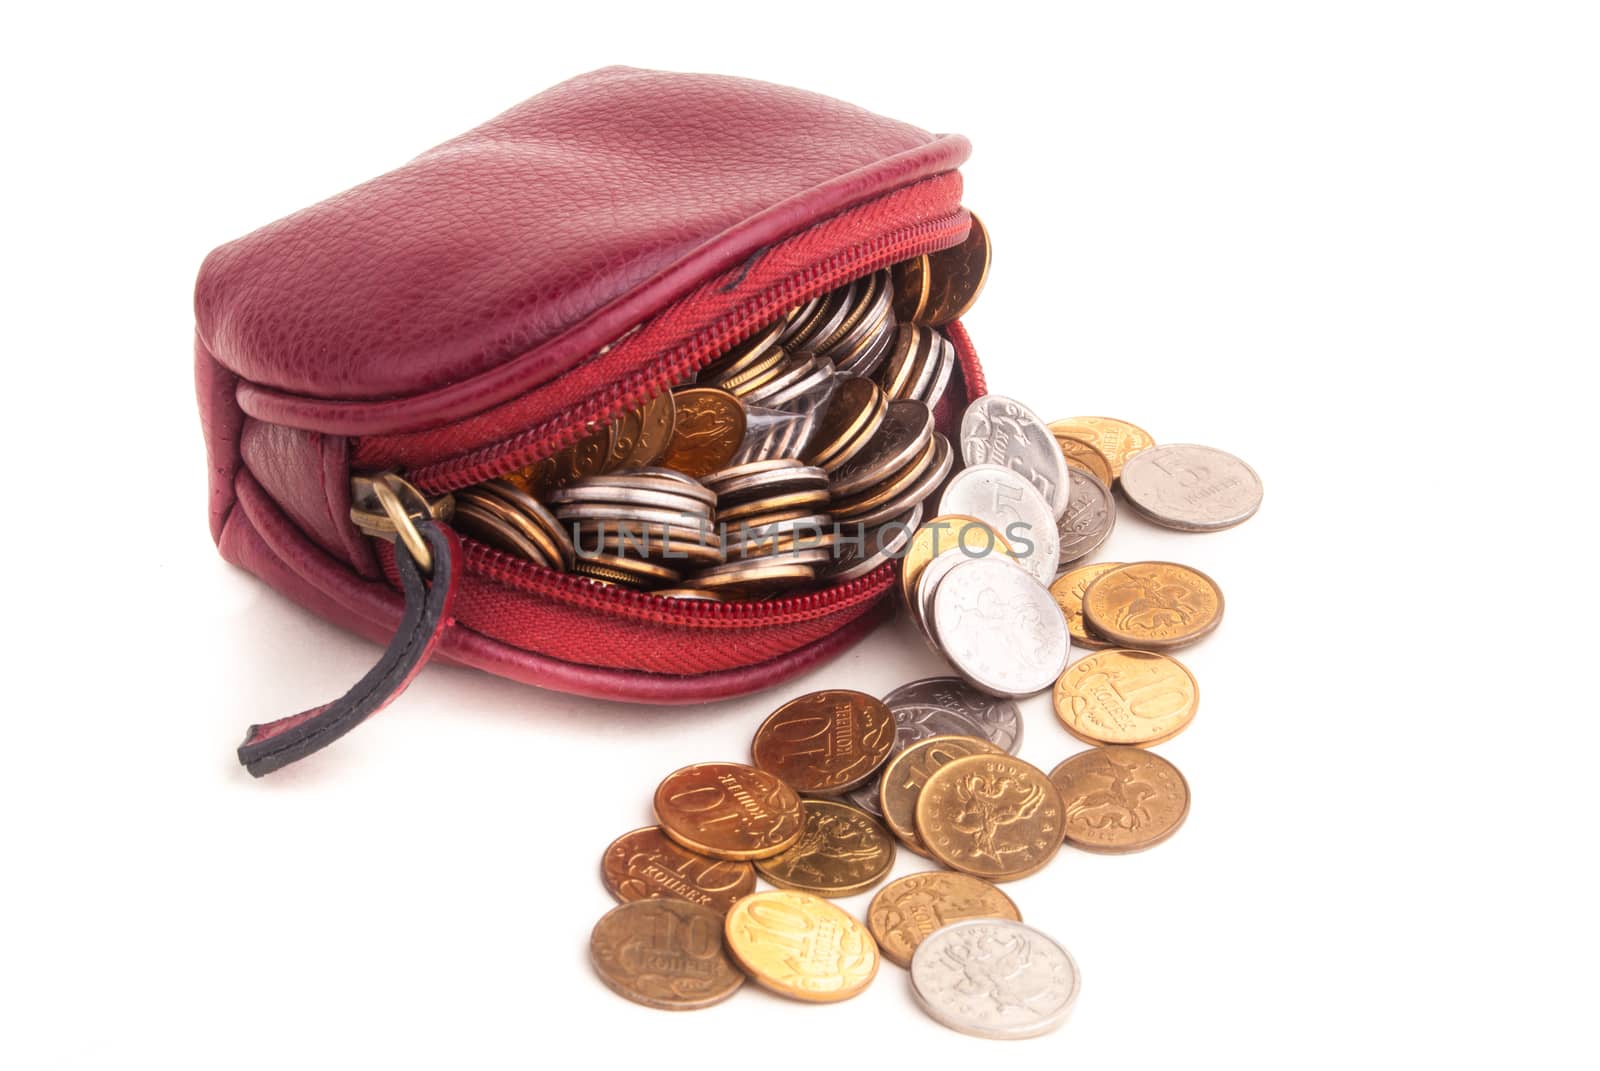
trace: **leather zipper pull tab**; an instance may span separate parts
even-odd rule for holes
[[[398,476],[358,477],[352,519],[373,534],[395,539],[395,556],[405,602],[400,626],[378,663],[342,698],[270,723],[252,725],[238,751],[239,760],[253,776],[261,777],[327,746],[399,696],[427,661],[452,617],[451,612],[460,574],[462,553],[458,536],[440,518],[450,513],[449,497],[433,504]],[[374,511],[361,509],[360,503],[376,499],[387,524],[375,522]]]

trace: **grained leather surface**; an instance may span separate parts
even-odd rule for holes
[[[413,428],[478,410],[559,374],[694,284],[833,211],[961,163],[969,148],[960,136],[941,137],[817,94],[750,80],[609,68],[560,84],[398,169],[214,250],[202,269],[195,296],[198,333],[217,361],[246,380],[247,412],[308,428],[344,400],[405,400],[366,409],[369,431]]]
[[[361,574],[372,579],[380,575],[368,541],[362,537],[349,520],[350,501],[348,447],[344,437],[286,427],[246,418],[239,437],[240,454],[246,467],[292,519],[328,553],[348,560]]]

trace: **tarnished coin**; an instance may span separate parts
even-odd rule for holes
[[[1263,495],[1261,479],[1248,464],[1231,454],[1209,447],[1190,444],[1169,444],[1149,448],[1126,461],[1122,474],[1122,489],[1130,504],[1145,517],[1165,526],[1188,531],[1210,531],[1228,528],[1246,521],[1258,511]]]
[[[1092,631],[1123,646],[1151,650],[1172,650],[1191,644],[1214,630],[1223,618],[1224,600],[1220,588],[1208,576],[1189,567],[1168,562],[1138,562],[1124,565],[1097,578],[1085,591],[1083,602],[1086,623]]]
[[[821,795],[838,795],[867,780],[889,755],[895,739],[895,723],[889,709],[881,700],[861,692],[839,689],[813,692],[787,702],[765,720],[756,732],[751,751],[755,766],[779,778],[798,792]]]
[[[916,948],[932,933],[954,922],[975,918],[1004,919],[1021,922],[1020,912],[1012,900],[990,882],[951,870],[912,874],[892,881],[875,895],[867,910],[867,925],[885,958],[903,968],[909,967]]]
[[[1043,772],[1016,757],[1002,754],[974,754],[948,762],[929,774],[915,803],[916,832],[930,855],[948,867],[992,881],[1012,880],[1032,874],[1046,865],[1061,847],[1064,835],[1064,814],[1058,790]]]
[[[500,516],[485,503],[481,504],[472,500],[470,496],[464,495],[458,499],[452,519],[454,526],[463,533],[497,550],[545,567],[553,567],[557,564],[542,547],[506,518]]]
[[[959,564],[944,577],[934,597],[932,631],[956,670],[972,685],[994,695],[1019,697],[1033,694],[1050,686],[1068,663],[1070,647],[1065,620],[1047,590],[1031,576],[1006,560],[991,558]]]
[[[956,514],[944,514],[924,522],[915,532],[902,558],[900,577],[902,595],[908,607],[914,607],[914,596],[920,574],[933,559],[949,551],[960,551],[962,558],[976,559],[986,557],[997,552],[1009,558],[1012,552],[1010,544],[986,522],[975,517]]]
[[[607,849],[602,861],[602,876],[607,889],[621,902],[655,898],[677,899],[711,908],[720,915],[725,913],[737,899],[755,890],[755,871],[749,862],[714,859],[691,852],[666,836],[659,827],[651,826],[631,831],[618,838]]]
[[[897,688],[885,701],[896,711],[896,705],[936,707],[959,715],[977,725],[981,735],[1006,752],[1015,754],[1020,746],[1022,734],[1022,718],[1019,706],[1010,699],[996,697],[978,690],[957,677],[934,677],[915,681]]]
[[[830,488],[833,497],[843,499],[867,490],[881,483],[888,475],[902,471],[924,452],[934,433],[932,412],[921,402],[901,400],[889,402],[882,424],[864,449],[835,471],[831,477]]]
[[[983,730],[973,721],[955,712],[909,700],[903,686],[891,692],[885,699],[895,721],[895,738],[890,758],[917,742],[937,735],[983,736]],[[883,818],[879,789],[883,766],[872,777],[845,795],[847,800],[876,817]]]
[[[922,314],[929,299],[931,278],[928,255],[924,254],[895,264],[892,269],[893,291],[893,309],[896,319],[903,323],[917,321]]]
[[[1071,641],[1075,645],[1091,649],[1109,648],[1115,645],[1089,631],[1084,621],[1082,601],[1084,593],[1090,583],[1105,573],[1122,566],[1122,562],[1103,562],[1076,567],[1062,574],[1050,587],[1050,592],[1065,616]]]
[[[742,444],[746,427],[745,410],[737,398],[726,391],[705,387],[692,387],[674,391],[675,421],[672,437],[659,462],[664,467],[692,476],[702,476],[725,467]]]
[[[991,261],[991,249],[987,232],[976,214],[971,214],[971,229],[960,245],[928,254],[929,295],[923,307],[919,320],[926,324],[943,325],[958,319],[967,313],[976,302],[986,281]]]
[[[1168,740],[1188,726],[1197,711],[1199,695],[1197,682],[1185,665],[1167,656],[1153,652],[1113,649],[1098,652],[1074,663],[1058,679],[1053,694],[1053,705],[1059,720],[1070,733],[1085,743],[1145,747]]]
[[[1115,507],[1110,488],[1086,471],[1074,468],[1068,470],[1071,489],[1071,503],[1058,522],[1057,528],[1060,546],[1058,569],[1091,554],[1106,541],[1114,527],[1116,519]]]
[[[897,494],[865,512],[855,512],[851,519],[860,523],[870,525],[878,524],[900,515],[929,498],[949,474],[954,462],[954,452],[945,436],[935,432],[929,447],[931,457],[909,483],[896,482]]]
[[[1141,428],[1122,420],[1107,417],[1087,416],[1052,422],[1048,426],[1053,435],[1083,440],[1095,446],[1111,464],[1113,480],[1118,479],[1127,460],[1135,454],[1154,445],[1155,439]]]
[[[852,806],[835,800],[807,799],[803,801],[804,831],[795,845],[782,854],[758,861],[754,866],[771,884],[827,897],[843,897],[865,891],[880,882],[894,865],[895,849],[892,838],[871,816]]]
[[[493,495],[531,519],[541,528],[557,548],[557,557],[565,568],[570,568],[575,557],[575,550],[560,520],[536,498],[508,480],[495,479],[477,486],[476,490]]]
[[[1092,442],[1067,436],[1052,432],[1066,464],[1070,468],[1078,468],[1090,473],[1108,487],[1114,482],[1113,471],[1110,461]]]
[[[1047,501],[1018,473],[998,465],[982,464],[966,467],[949,482],[940,498],[939,513],[973,516],[985,521],[1012,546],[1014,560],[1041,584],[1048,585],[1056,574],[1060,558],[1060,546],[1055,514]]]
[[[616,993],[636,1003],[667,1010],[689,1010],[710,1006],[728,998],[743,984],[744,976],[725,950],[722,914],[706,907],[676,900],[650,899],[626,903],[604,915],[591,934],[591,960],[601,980]]]
[[[660,827],[672,839],[692,851],[719,859],[749,860],[775,856],[795,844],[802,831],[801,801],[795,791],[773,774],[736,763],[713,762],[690,765],[670,774],[655,791],[654,808]]]
[[[1026,480],[1052,508],[1052,520],[1059,518],[1068,508],[1069,488],[1065,460],[1053,434],[1034,412],[1013,399],[991,394],[974,399],[963,414],[960,432],[961,455],[968,466],[995,465],[1011,470]]]
[[[862,992],[877,974],[880,957],[871,933],[850,914],[814,894],[788,890],[755,893],[740,900],[727,915],[724,931],[728,948],[736,962],[760,985],[783,996],[811,1002],[843,1001]]]
[[[941,735],[917,742],[901,751],[888,762],[880,779],[880,805],[886,825],[910,849],[922,855],[928,854],[916,831],[916,802],[926,782],[934,771],[956,759],[982,753],[1002,753],[1000,748],[982,737],[970,736]]]
[[[1017,1039],[1039,1036],[1062,1026],[1070,1017],[1082,983],[1076,964],[1063,947],[1030,926],[1006,920],[977,919],[957,922],[932,934],[917,947],[909,967],[914,996],[932,1019],[958,1032],[986,1038]]]
[[[870,528],[857,524],[842,524],[838,526],[839,537],[832,561],[824,572],[830,583],[844,583],[864,576],[899,554],[909,541],[921,521],[922,507],[917,505],[908,513]]]
[[[853,456],[855,450],[865,446],[880,425],[887,411],[887,401],[877,384],[863,377],[846,377],[839,382],[828,404],[827,411],[814,429],[804,460],[832,472],[843,466],[844,461],[836,458]]]
[[[1188,815],[1190,796],[1187,782],[1175,766],[1154,752],[1128,747],[1097,747],[1069,757],[1049,774],[1062,797],[1066,821],[1065,841],[1085,850],[1107,853],[1127,853],[1149,848],[1173,835]]]

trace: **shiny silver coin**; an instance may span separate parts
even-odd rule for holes
[[[650,490],[642,490],[628,486],[574,485],[552,492],[548,496],[550,502],[557,505],[557,515],[565,505],[580,503],[600,504],[604,503],[672,510],[681,512],[710,514],[710,507],[702,500],[681,494]]]
[[[923,705],[944,710],[974,722],[986,738],[1009,753],[1016,754],[1022,738],[1022,717],[1020,707],[1010,699],[998,698],[973,688],[958,677],[936,677],[916,681],[895,690],[897,702],[909,705]]]
[[[800,403],[823,396],[836,372],[833,363],[826,358],[816,357],[813,361],[814,368],[809,374],[782,389],[769,392],[759,404],[772,409],[790,410]]]
[[[815,373],[817,366],[816,358],[807,354],[788,359],[774,377],[751,389],[735,392],[747,406],[769,407],[768,399]]]
[[[976,517],[989,525],[1012,545],[1018,563],[1041,583],[1047,585],[1054,580],[1060,560],[1060,542],[1053,510],[1031,483],[1010,469],[995,465],[983,464],[966,467],[952,479],[941,497],[938,513],[942,515],[956,514]]]
[[[581,502],[562,505],[556,511],[556,516],[564,523],[569,525],[575,521],[628,521],[644,524],[653,523],[700,530],[711,528],[712,523],[708,512],[637,507],[615,504]]]
[[[852,520],[868,525],[879,524],[920,504],[932,494],[945,479],[953,466],[954,451],[949,442],[943,435],[935,432],[933,438],[933,457],[926,467],[910,486],[883,505],[864,513],[856,515]]]
[[[792,463],[735,478],[718,484],[718,506],[723,507],[750,500],[809,490],[826,490],[829,486],[829,479],[824,470],[795,461]]]
[[[903,685],[883,698],[895,721],[895,739],[890,752],[890,759],[914,743],[937,735],[984,736],[976,723],[952,711],[939,707],[926,706],[906,701]],[[879,790],[882,770],[887,766],[887,762],[864,784],[846,794],[846,799],[877,817],[882,818]]]
[[[893,348],[897,325],[891,313],[885,320],[878,334],[874,335],[863,347],[860,352],[838,362],[839,373],[843,375],[852,375],[870,378],[876,374]]]
[[[827,295],[819,295],[793,310],[788,314],[778,340],[780,344],[792,349],[815,329],[817,318],[821,311]]]
[[[889,402],[882,424],[862,451],[831,475],[830,489],[834,499],[841,499],[869,489],[883,482],[889,474],[899,472],[923,452],[934,433],[934,422],[930,409],[919,401],[900,400]]]
[[[1140,514],[1161,525],[1187,531],[1210,531],[1224,529],[1241,523],[1257,513],[1263,497],[1263,484],[1254,469],[1236,456],[1214,448],[1192,444],[1166,444],[1148,448],[1130,457],[1124,464],[1120,480],[1125,497]]]
[[[1114,500],[1111,491],[1094,476],[1086,471],[1073,467],[1068,470],[1072,501],[1058,522],[1057,528],[1060,544],[1058,571],[1094,552],[1106,541],[1115,526],[1116,516]]]
[[[1082,985],[1079,970],[1069,953],[1055,941],[1024,923],[998,919],[965,919],[934,931],[915,948],[909,970],[913,992],[920,1006],[936,1022],[963,1033],[986,1038],[1017,1039],[1043,1035],[1063,1025],[1070,1016]]]
[[[843,583],[866,575],[902,552],[921,523],[922,507],[915,504],[910,512],[873,527],[858,526],[854,522],[838,524],[841,540],[834,546],[833,559],[824,574],[831,583]]]
[[[702,477],[701,482],[716,495],[726,485],[741,478],[779,470],[805,467],[803,462],[795,458],[775,458],[728,467]]]
[[[938,555],[927,564],[918,578],[911,602],[911,615],[929,646],[936,654],[944,654],[932,629],[934,599],[939,584],[952,568],[974,558],[958,549],[954,549]]]
[[[715,505],[715,494],[697,480],[682,474],[664,475],[672,470],[658,469],[639,469],[630,472],[589,476],[550,493],[549,498],[552,502],[581,500],[581,495],[564,499],[557,497],[587,487],[621,488],[668,493],[688,497],[709,505]]]
[[[1008,559],[990,557],[966,562],[950,570],[936,590],[930,624],[936,640],[956,671],[974,686],[995,696],[1021,697],[1035,694],[1051,686],[1069,662],[1070,646],[1065,617],[1044,585]]]
[[[892,299],[886,271],[880,271],[858,282],[855,301],[841,325],[831,336],[819,333],[813,348],[816,353],[823,355],[847,354],[856,348],[864,337],[869,334],[887,312]]]
[[[937,330],[931,328],[926,331],[928,339],[920,354],[920,360],[912,370],[906,392],[908,398],[920,400],[926,398],[930,391],[943,358],[947,342]]]
[[[821,344],[837,334],[854,308],[860,295],[859,290],[860,280],[831,291],[824,299],[817,312],[816,322],[803,337],[797,336],[792,342],[786,339],[784,344],[793,352],[822,353]]]
[[[978,398],[969,405],[962,418],[960,432],[961,455],[968,466],[996,465],[1013,470],[1027,480],[1052,507],[1052,521],[1066,511],[1068,503],[1069,487],[1064,457],[1047,425],[1029,409],[1013,399],[991,394]]]
[[[926,391],[916,396],[931,409],[938,405],[951,382],[958,359],[954,344],[940,333],[935,330],[939,343],[939,359],[933,378]]]

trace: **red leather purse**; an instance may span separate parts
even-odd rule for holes
[[[904,258],[960,243],[969,229],[957,168],[970,150],[964,137],[932,134],[823,96],[744,79],[608,68],[560,84],[391,172],[218,248],[205,260],[196,286],[196,382],[211,470],[211,529],[222,554],[321,616],[390,646],[386,660],[341,701],[251,731],[240,757],[258,775],[323,745],[394,697],[430,654],[546,688],[619,700],[687,704],[767,687],[847,648],[878,620],[895,577],[891,562],[856,580],[809,593],[739,604],[657,598],[537,567],[429,524],[436,569],[429,581],[387,542],[364,534],[351,520],[353,474],[399,469],[425,494],[457,489],[532,464],[671,385],[797,303]],[[966,333],[956,323],[946,329],[960,357],[954,381],[934,414],[944,431],[984,382]]]

